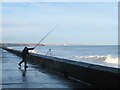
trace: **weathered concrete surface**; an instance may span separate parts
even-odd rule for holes
[[[12,54],[5,51],[3,51],[2,66],[3,67],[2,70],[2,86],[3,90],[6,88],[66,88],[70,89],[75,88],[87,88],[88,86],[79,82],[74,81],[69,79],[64,78],[60,76],[59,76],[53,72],[49,71],[45,71],[41,69],[36,67],[36,65],[34,65],[28,64],[29,67],[25,73],[25,70],[23,68],[19,69],[17,65],[21,58],[18,57]]]
[[[42,66],[44,69],[48,69],[53,70],[62,74],[66,77],[70,77],[71,79],[71,77],[77,80],[78,80],[82,81],[81,80],[90,84],[94,87],[99,87],[106,88],[104,87],[108,88],[109,87],[114,88],[119,87],[120,70],[120,69],[119,69],[108,67],[97,65],[92,64],[88,63],[78,62],[65,59],[53,57],[46,56],[42,55],[34,54],[30,54],[27,58],[28,59],[27,61],[36,65],[40,67]],[[20,56],[20,52],[15,50],[5,48],[6,50],[19,56]]]
[[[0,90],[2,87],[2,53],[0,48]]]

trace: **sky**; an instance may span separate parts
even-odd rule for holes
[[[119,0],[0,0],[3,2],[119,2]]]
[[[59,26],[41,43],[48,44],[73,44],[102,45],[116,45],[118,42],[118,3],[116,2],[6,2],[2,4],[2,15],[0,15],[0,19],[2,16],[2,32],[2,41],[0,41],[1,42],[23,43],[37,43],[52,29],[57,25],[59,24]]]

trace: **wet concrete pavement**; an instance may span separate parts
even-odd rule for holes
[[[2,53],[0,52],[0,90],[2,88]],[[1,51],[1,50],[0,50]]]
[[[4,51],[3,50],[2,57],[2,88],[66,88],[70,89],[77,88],[88,88],[88,86],[79,82],[74,81],[69,79],[64,78],[64,77],[59,75],[55,73],[50,71],[46,71],[37,67],[35,66],[37,65],[28,64],[29,67],[28,68],[26,72],[23,68],[23,65],[21,69],[18,67],[18,62],[22,59],[8,52]]]

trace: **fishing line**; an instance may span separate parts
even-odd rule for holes
[[[34,49],[42,42],[45,38],[57,28],[59,24],[57,25],[46,34],[35,46]],[[61,69],[59,68],[55,60],[53,58],[54,62],[54,63],[58,71],[60,72]],[[41,65],[42,63],[43,59],[42,61],[41,59]],[[51,55],[52,55],[52,54],[51,53]]]
[[[45,38],[57,28],[59,24],[57,25],[46,34],[38,43],[39,44],[35,44],[37,45],[33,48],[35,49]]]
[[[35,45],[33,50],[42,42],[45,38],[57,28],[59,24],[58,24],[48,32],[39,42]],[[30,54],[32,51],[32,50],[29,52]]]

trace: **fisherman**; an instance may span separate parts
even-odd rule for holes
[[[40,40],[38,44],[35,44],[37,45],[33,48],[29,48],[25,47],[23,50],[21,55],[22,59],[22,61],[18,64],[21,68],[21,65],[24,61],[25,65],[25,68],[28,68],[27,63],[25,59],[26,59],[26,56],[30,53],[27,51],[35,49],[47,36],[54,30],[56,29],[58,25],[56,25],[52,30],[45,35],[46,36],[41,39],[43,40]],[[50,51],[51,51],[51,50],[50,49]]]
[[[24,61],[25,65],[25,68],[28,68],[26,58],[27,55],[29,55],[29,50],[33,50],[35,48],[29,48],[25,47],[22,52],[21,54],[22,60],[18,65],[21,67],[21,65]]]

